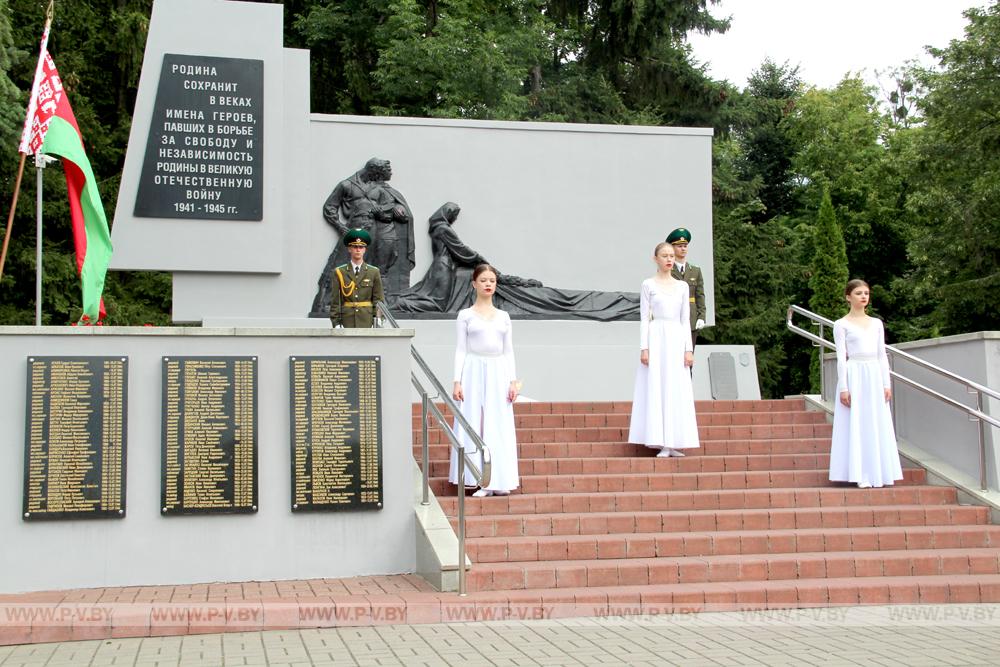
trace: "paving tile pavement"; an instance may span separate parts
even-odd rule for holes
[[[0,667],[56,666],[91,667],[180,667],[248,665],[285,666],[412,666],[491,665],[502,666],[677,665],[735,666],[754,665],[941,665],[966,667],[996,665],[1000,651],[1000,604],[904,605],[610,617],[415,625],[390,625],[97,640],[0,647]]]

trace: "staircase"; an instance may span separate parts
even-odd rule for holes
[[[486,601],[540,600],[574,616],[624,605],[633,611],[654,612],[899,603],[1000,602],[1000,526],[990,525],[987,507],[959,506],[954,488],[929,486],[923,469],[904,468],[904,480],[893,487],[866,489],[827,481],[831,427],[822,413],[806,411],[803,400],[697,402],[701,447],[682,458],[654,458],[655,450],[626,443],[630,403],[520,403],[515,405],[522,487],[507,497],[466,498],[470,598]],[[449,448],[441,430],[429,431],[431,487],[446,514],[456,523],[455,488],[447,482]],[[419,416],[414,417],[414,455],[420,460]]]

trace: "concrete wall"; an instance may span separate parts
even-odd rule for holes
[[[577,321],[556,322],[552,321],[514,320],[514,345],[518,377],[524,382],[523,395],[527,398],[544,401],[631,401],[638,362],[638,322],[601,323]],[[455,321],[426,321],[402,320],[400,325],[415,330],[414,345],[447,389],[451,389],[456,334]],[[753,346],[703,346],[696,346],[694,378],[695,399],[711,400],[708,355],[714,351],[734,354],[740,400],[752,400],[761,398]]]
[[[413,503],[409,377],[409,347],[412,331],[257,330],[128,328],[0,327],[0,425],[0,536],[0,593],[62,588],[310,578],[412,572],[416,565]],[[25,435],[27,356],[32,355],[129,356],[126,518],[28,522],[21,521]],[[259,512],[250,515],[160,516],[161,357],[165,355],[258,355]],[[290,507],[289,355],[377,355],[381,356],[384,510],[374,511],[292,513]]]
[[[944,460],[975,479],[979,480],[978,423],[970,421],[963,411],[940,402],[918,390],[896,382],[894,403],[898,435]],[[901,344],[896,347],[923,360],[996,390],[1000,388],[1000,332],[980,332]],[[894,370],[965,405],[975,406],[976,397],[959,384],[904,360],[897,359],[892,362]],[[1000,489],[1000,457],[996,429],[987,426],[985,433],[988,485],[995,490]],[[1000,417],[1000,403],[992,401],[985,411],[995,418]]]

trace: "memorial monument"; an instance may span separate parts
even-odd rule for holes
[[[431,238],[433,257],[425,278],[412,288],[388,297],[388,306],[397,317],[419,319],[453,319],[461,309],[471,305],[474,299],[471,283],[471,275],[476,265],[484,263],[496,264],[463,243],[453,228],[461,209],[455,202],[446,202],[429,218],[429,234]],[[527,318],[561,320],[566,319],[582,319],[604,321],[634,320],[638,318],[639,298],[636,292],[606,292],[595,290],[568,290],[546,287],[539,280],[511,275],[500,270],[494,304],[514,318]]]
[[[387,294],[398,294],[409,287],[410,271],[414,265],[414,240],[412,228],[413,216],[403,195],[389,184],[392,172],[389,160],[371,157],[362,169],[336,185],[323,206],[323,217],[341,237],[350,229],[366,229],[372,238],[366,254],[366,261],[380,269],[384,289]],[[349,261],[347,252],[341,243],[336,243],[333,248],[318,279],[318,287],[309,315],[316,318],[329,318],[331,298],[332,273],[336,267]]]

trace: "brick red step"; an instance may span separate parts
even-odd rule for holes
[[[615,401],[613,402],[519,402],[514,405],[515,414],[631,413],[631,401]],[[805,399],[764,399],[762,400],[738,400],[734,401],[724,400],[700,400],[695,402],[697,413],[720,412],[724,413],[739,412],[772,412],[805,411]],[[421,403],[412,403],[412,412],[415,416],[421,413]],[[443,403],[436,403],[437,407],[447,416],[447,412]]]
[[[488,537],[515,537],[535,535],[625,534],[644,532],[663,533],[705,531],[767,530],[893,526],[983,525],[989,522],[989,511],[986,507],[951,505],[887,505],[876,507],[808,507],[682,511],[489,515],[468,516],[466,523],[467,538]],[[452,526],[457,530],[457,519],[451,517]]]
[[[678,557],[621,558],[495,563],[476,564],[468,574],[467,582],[469,589],[478,591],[578,587],[637,586],[661,584],[736,582],[834,578],[901,577],[946,575],[994,575],[1000,572],[1000,548],[890,550],[875,552],[804,552],[775,554]]]
[[[806,423],[802,424],[775,424],[728,426],[711,426],[699,425],[698,432],[701,441],[745,439],[829,438],[832,433],[832,425],[825,423]],[[521,427],[516,429],[516,438],[518,443],[540,443],[601,442],[625,443],[628,438],[629,429],[627,425],[622,427],[542,428]],[[448,438],[441,429],[435,428],[428,431],[428,444],[448,444]],[[413,435],[415,444],[422,444],[422,435],[418,429]]]
[[[827,421],[825,414],[821,412],[784,411],[782,412],[704,412],[697,415],[698,424],[702,426],[727,426],[783,424],[821,424]],[[601,427],[629,427],[630,413],[565,413],[561,414],[515,414],[515,426],[519,428],[578,428]],[[418,414],[412,417],[412,428],[416,433],[421,427],[421,420]],[[435,421],[430,421],[431,428],[438,428]]]
[[[777,609],[864,604],[922,604],[1000,602],[1000,574],[977,574],[973,575],[938,575],[807,578],[792,580],[678,583],[643,585],[545,588],[521,590],[473,592],[465,599],[478,610],[502,613],[491,618],[516,618],[519,611],[541,607],[546,618],[558,617],[711,612],[756,609]]]
[[[704,441],[699,448],[688,450],[684,458],[711,456],[782,455],[801,454],[830,454],[830,437],[822,438],[781,438],[757,440],[737,439],[725,441]],[[622,442],[589,442],[582,441],[567,443],[517,443],[520,459],[547,458],[655,458],[657,450],[643,446]],[[450,444],[429,444],[429,459],[442,461],[450,458]],[[412,449],[416,461],[422,460],[422,446],[418,442]]]
[[[751,489],[774,488],[811,488],[829,484],[827,470],[765,470],[739,472],[629,474],[590,474],[520,475],[520,488],[513,494],[598,493],[632,492],[663,492],[684,490]],[[903,470],[903,480],[897,481],[896,485],[924,484],[927,475],[923,469],[908,468]],[[445,478],[435,478],[430,480],[432,491],[439,496],[455,493],[455,487]]]
[[[829,454],[776,454],[770,455],[686,456],[682,458],[658,458],[654,456],[638,457],[558,458],[520,458],[519,463],[520,475],[587,474],[690,473],[779,470],[827,470],[829,466]],[[430,460],[430,477],[448,477],[450,460]]]
[[[957,491],[950,487],[912,486],[895,486],[878,489],[860,489],[852,487],[836,487],[817,489],[768,489],[685,491],[671,491],[654,494],[636,492],[560,494],[513,494],[508,496],[465,499],[465,506],[467,515],[599,512],[632,512],[676,510],[695,510],[788,507],[830,507],[914,504],[931,505],[957,505]],[[455,514],[457,499],[444,497],[437,499],[445,513],[450,516]]]
[[[872,551],[957,548],[987,548],[1000,549],[1000,526],[972,525],[968,526],[922,526],[728,531],[700,532],[565,535],[476,538],[467,540],[467,556],[477,564],[509,562],[591,560],[736,555],[752,555],[805,552]]]

